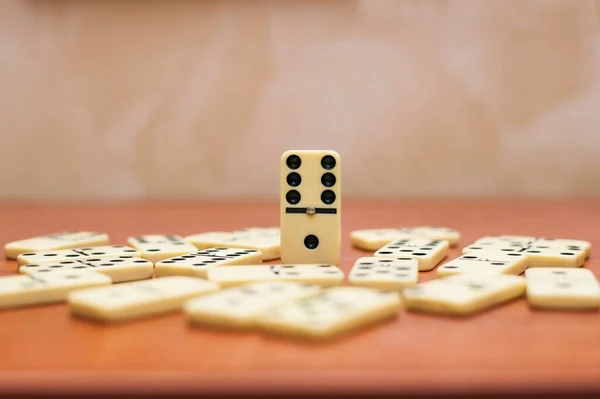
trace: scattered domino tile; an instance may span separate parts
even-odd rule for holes
[[[323,264],[321,265],[307,265],[303,264],[299,265],[284,264],[282,265],[233,266],[222,267],[218,267],[208,270],[208,274],[207,278],[218,283],[223,287],[229,287],[244,284],[263,281],[287,281],[311,284],[315,284],[324,287],[334,286],[343,284],[344,278],[344,274],[339,268],[334,265]]]
[[[528,236],[513,236],[504,235],[500,236],[487,236],[478,239],[472,244],[463,248],[463,253],[467,253],[482,250],[486,250],[505,251],[509,252],[542,249],[544,250],[561,249],[561,252],[583,251],[585,255],[585,259],[589,258],[591,250],[591,245],[588,241],[567,239],[539,238]]]
[[[376,288],[392,290],[399,290],[418,283],[418,277],[419,267],[418,260],[413,258],[395,258],[373,257],[362,257],[357,260],[354,265],[348,276],[348,281],[350,285]]]
[[[133,248],[121,245],[110,245],[108,246],[102,246],[78,248],[62,250],[51,251],[29,252],[18,255],[17,260],[18,265],[34,264],[51,261],[57,262],[67,260],[78,260],[90,258],[122,256],[129,256],[140,257],[140,252]]]
[[[573,268],[535,268],[526,270],[525,275],[527,288],[526,289],[527,298],[531,306],[535,308],[548,309],[566,309],[575,310],[598,309],[600,306],[600,286],[593,272],[587,269]]]
[[[444,277],[457,274],[466,273],[512,274],[517,275],[523,273],[527,267],[527,263],[528,257],[522,252],[481,251],[468,253],[439,266],[437,270],[438,277]]]
[[[112,282],[109,276],[92,272],[86,273],[58,272],[41,275],[19,275],[0,277],[0,309],[26,306],[47,304],[61,302],[65,301],[69,293],[74,290],[100,286],[110,285]]]
[[[21,253],[44,251],[66,249],[88,246],[105,245],[109,244],[109,236],[103,233],[79,231],[80,232],[62,232],[25,239],[8,243],[5,246],[6,257],[10,259],[16,259]]]
[[[542,248],[540,247],[530,247],[522,252],[527,255],[529,268],[536,267],[574,267],[574,268],[583,266],[586,256],[584,250],[569,250],[563,247],[557,247]]]
[[[445,258],[447,254],[449,245],[447,241],[437,240],[409,239],[394,241],[386,245],[375,253],[375,257],[390,257],[413,258],[418,260],[420,271],[424,271],[431,270]]]
[[[569,251],[584,251],[586,260],[589,256],[591,251],[591,243],[584,241],[580,240],[562,239],[544,238],[540,238],[531,243],[531,247],[540,248],[551,248],[560,247],[565,249]]]
[[[280,217],[281,239],[281,262],[288,264],[326,264],[339,265],[341,257],[341,162],[339,154],[334,151],[308,150],[286,151],[282,156],[280,167]]]
[[[449,315],[470,315],[522,296],[525,291],[525,278],[520,276],[503,274],[465,273],[428,281],[405,289],[402,293],[408,309],[412,311],[417,311]]]
[[[182,255],[192,253],[197,251],[196,247],[191,244],[178,235],[143,235],[141,236],[137,236],[129,237],[127,241],[129,245],[140,251],[142,258],[147,259],[154,263],[158,262],[162,260]]]
[[[287,302],[315,295],[322,290],[318,285],[278,281],[276,282],[260,282],[243,285],[227,289],[199,298],[192,299],[184,304],[183,309],[187,319],[191,324],[212,326],[228,328],[247,328],[255,325],[259,317],[270,310]]]
[[[20,267],[19,272],[25,274],[38,274],[50,273],[58,271],[94,271],[109,276],[114,283],[147,279],[152,278],[154,271],[154,267],[151,261],[140,258],[126,255],[126,256],[99,258],[91,258],[80,260],[69,260],[54,262],[45,262],[37,264],[29,264]]]
[[[501,235],[499,236],[488,236],[482,237],[476,240],[475,243],[486,242],[495,242],[493,241],[505,242],[515,244],[519,244],[523,246],[527,246],[537,239],[532,236],[510,235]]]
[[[397,317],[401,301],[398,291],[383,291],[365,287],[347,286],[340,286],[327,289],[314,296],[290,302],[274,309],[259,318],[259,324],[262,330],[275,334],[300,338],[317,339],[324,339],[336,337],[359,329],[363,329],[381,321]]]
[[[280,229],[273,227],[259,228],[261,227],[255,227],[231,232],[210,232],[187,236],[185,240],[191,243],[199,250],[217,247],[222,247],[259,250],[263,256],[263,260],[271,260],[280,258]]]
[[[407,228],[410,233],[416,235],[426,237],[431,240],[440,240],[447,241],[450,247],[456,246],[459,242],[461,237],[459,232],[453,229],[445,227],[425,226],[416,226]]]
[[[359,249],[370,251],[376,251],[391,242],[406,239],[416,239],[443,240],[448,242],[449,246],[453,246],[457,245],[460,239],[460,234],[458,231],[445,227],[414,226],[416,227],[396,228],[365,229],[355,230],[350,233],[350,239],[352,244]]]
[[[514,253],[515,252],[520,252],[524,250],[528,247],[528,244],[517,242],[488,240],[484,241],[476,242],[463,248],[462,253],[464,254],[481,251],[506,252]]]
[[[171,276],[148,280],[131,282],[105,287],[75,291],[68,296],[68,302],[72,314],[78,316],[104,322],[117,322],[128,321],[153,316],[176,312],[181,308],[184,302],[192,298],[214,292],[219,289],[219,285],[202,279],[185,276]]]
[[[399,228],[382,228],[380,229],[367,229],[355,230],[350,233],[350,238],[352,245],[360,249],[368,251],[376,251],[388,244],[394,241],[405,239],[412,239],[417,238],[428,239],[425,237],[416,237],[405,229]]]
[[[155,264],[155,272],[157,277],[177,275],[206,278],[209,269],[219,266],[246,265],[256,265],[262,263],[262,255],[260,251],[249,249],[225,248],[212,248],[187,254],[160,261]]]

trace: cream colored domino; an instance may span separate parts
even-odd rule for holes
[[[404,239],[418,239],[441,240],[448,241],[450,247],[457,245],[460,239],[460,234],[458,231],[445,227],[414,226],[416,227],[398,228],[388,228],[355,230],[350,233],[350,239],[352,244],[359,249],[370,251],[375,251],[392,242]]]
[[[325,290],[315,296],[287,303],[263,315],[259,320],[260,328],[267,332],[293,337],[313,339],[322,339],[333,338],[359,329],[363,329],[381,321],[397,317],[401,301],[398,291],[383,291],[365,287],[347,286],[340,286]]]
[[[535,308],[548,309],[566,309],[575,310],[598,309],[600,306],[600,286],[594,274],[590,270],[581,268],[535,268],[526,270],[525,275],[527,287],[526,290],[527,298],[531,306]]]
[[[503,235],[499,236],[486,236],[478,239],[470,245],[465,247],[462,252],[464,254],[476,251],[492,251],[499,252],[497,251],[510,252],[519,252],[529,247],[529,246],[535,239],[535,237],[510,235]]]
[[[334,265],[323,264],[319,265],[308,265],[304,264],[298,265],[282,264],[284,265],[233,266],[223,267],[218,267],[208,270],[208,279],[217,282],[223,287],[229,287],[244,284],[263,281],[288,281],[315,284],[324,287],[334,286],[342,284],[344,280],[344,274],[339,268]]]
[[[219,266],[246,265],[256,265],[262,263],[262,255],[260,251],[249,249],[225,248],[212,248],[160,261],[155,264],[155,272],[157,277],[173,275],[182,275],[186,276],[206,278],[209,269]]]
[[[418,260],[419,264],[419,270],[424,271],[431,270],[445,258],[447,254],[449,245],[447,241],[437,240],[409,239],[405,239],[392,242],[375,252],[375,257],[392,257],[413,258]]]
[[[142,258],[147,259],[154,263],[170,258],[195,252],[197,251],[196,247],[191,244],[178,235],[143,235],[141,236],[137,236],[129,237],[127,241],[129,245],[140,251]]]
[[[405,289],[402,293],[408,309],[412,311],[416,311],[450,315],[470,315],[522,296],[525,291],[525,279],[521,276],[502,274],[465,273],[428,281]]]
[[[590,255],[591,245],[589,242],[581,240],[546,238],[538,238],[530,236],[514,236],[505,235],[501,236],[489,236],[483,237],[477,240],[464,250],[494,249],[517,250],[522,250],[530,248],[562,248],[566,250],[584,251],[587,259]]]
[[[257,227],[229,232],[210,232],[188,236],[184,238],[199,250],[216,247],[222,247],[259,250],[263,256],[263,260],[271,260],[280,258],[280,229],[271,227],[262,228]]]
[[[412,227],[408,227],[407,229],[411,235],[420,236],[426,237],[431,240],[442,240],[447,241],[450,247],[456,246],[459,243],[461,236],[459,232],[453,229],[447,227],[435,226],[416,226]]]
[[[65,301],[69,293],[74,290],[92,287],[110,285],[112,282],[109,277],[99,273],[90,272],[86,273],[59,272],[42,275],[17,275],[0,277],[0,309],[55,303]]]
[[[12,242],[6,244],[5,249],[6,257],[10,259],[16,259],[21,253],[67,249],[87,246],[106,245],[109,243],[109,236],[104,233],[81,231],[75,232],[60,232],[43,236],[40,236]]]
[[[535,267],[580,267],[584,264],[586,256],[584,250],[570,250],[563,247],[554,247],[544,248],[531,246],[530,248],[524,250],[523,252],[528,258],[528,268]]]
[[[147,279],[152,278],[154,271],[154,267],[152,262],[141,258],[129,256],[121,256],[117,257],[92,258],[81,260],[69,260],[54,262],[46,262],[21,266],[19,272],[26,274],[41,274],[50,273],[58,271],[71,271],[75,272],[82,271],[86,272],[93,271],[109,276],[114,283]]]
[[[518,244],[525,247],[532,243],[537,238],[532,236],[508,235],[500,235],[498,236],[488,236],[482,237],[476,240],[475,243],[496,242],[501,242],[505,243]]]
[[[280,211],[281,245],[281,262],[289,264],[315,264],[319,263],[339,265],[341,256],[341,162],[339,154],[334,151],[297,150],[284,152],[281,159],[281,188]]]
[[[170,313],[179,311],[185,301],[195,297],[215,292],[219,289],[218,284],[203,279],[184,276],[171,276],[148,280],[131,282],[100,288],[75,291],[69,295],[68,301],[72,314],[78,316],[105,322],[121,322]]]
[[[259,317],[270,310],[287,302],[315,295],[322,290],[318,285],[278,281],[276,282],[259,282],[226,289],[204,297],[192,299],[184,304],[183,311],[188,321],[193,325],[205,325],[226,328],[247,328],[255,326]]]
[[[367,229],[355,230],[350,233],[350,240],[353,246],[366,251],[375,251],[392,242],[403,239],[416,239],[414,238],[429,239],[424,236],[420,237],[415,234],[411,234],[407,229],[397,228],[381,228],[379,229]]]
[[[528,244],[521,243],[517,242],[499,241],[486,241],[476,242],[463,248],[462,253],[465,254],[473,252],[487,251],[500,252],[520,252],[528,248]]]
[[[280,227],[276,227],[272,226],[273,227],[248,227],[240,230],[236,230],[236,232],[246,232],[260,235],[261,236],[280,236]]]
[[[418,277],[419,267],[418,260],[413,258],[394,258],[372,257],[362,257],[357,260],[354,265],[348,276],[348,281],[350,285],[392,290],[399,290],[418,283]]]
[[[527,267],[527,256],[521,252],[482,251],[476,251],[478,252],[468,253],[439,266],[437,270],[438,277],[444,277],[457,274],[466,273],[512,274],[517,275],[523,273]]]
[[[106,246],[86,247],[62,250],[50,251],[31,252],[20,254],[17,258],[17,263],[19,266],[29,264],[37,264],[43,262],[47,262],[51,261],[56,262],[70,260],[79,260],[83,259],[104,257],[127,256],[140,257],[140,252],[133,248],[121,245],[110,245]]]
[[[585,257],[588,258],[590,254],[591,250],[591,243],[584,241],[580,240],[562,239],[544,238],[540,238],[531,243],[531,247],[542,248],[563,248],[568,251],[582,251],[585,253]]]

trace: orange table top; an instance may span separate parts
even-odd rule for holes
[[[179,313],[110,327],[70,317],[65,304],[0,311],[0,395],[10,392],[81,393],[257,393],[382,393],[553,392],[600,391],[600,312],[583,313],[531,311],[524,298],[475,316],[461,319],[400,312],[399,318],[325,344],[312,344],[253,333],[228,332],[188,327]],[[462,232],[461,244],[450,252],[449,258],[457,256],[461,247],[484,235],[515,234],[580,239],[592,242],[592,256],[586,265],[600,277],[600,262],[594,252],[600,245],[600,200],[530,201],[345,201],[343,211],[343,268],[347,273],[357,258],[369,254],[352,248],[348,237],[352,229],[420,225],[442,225]],[[244,227],[278,225],[278,203],[253,201],[190,203],[27,204],[0,204],[0,239],[2,243],[63,230],[92,230],[110,233],[112,243],[125,243],[126,237],[137,234],[167,233],[184,235],[214,230],[229,230]],[[16,274],[15,261],[0,261],[0,275]],[[423,281],[433,277],[433,272],[423,272],[420,277]]]

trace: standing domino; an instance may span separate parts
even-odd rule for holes
[[[284,264],[284,265],[233,266],[222,267],[218,267],[208,270],[208,274],[207,278],[218,283],[223,287],[227,287],[244,284],[263,281],[288,281],[306,283],[319,285],[323,287],[328,287],[342,284],[344,279],[344,273],[337,266],[325,264],[319,265],[309,265],[305,264],[297,265]]]
[[[21,275],[0,277],[0,309],[25,306],[47,304],[65,301],[69,293],[74,290],[93,287],[108,285],[112,283],[110,277],[102,274],[92,272],[86,273],[59,272],[42,275]]]
[[[568,309],[575,310],[598,309],[600,306],[600,286],[594,274],[589,269],[569,268],[544,268],[540,267],[526,270],[525,275],[527,287],[526,290],[528,300],[531,306],[535,308],[548,309]]]
[[[126,256],[140,257],[140,252],[131,247],[120,245],[111,245],[109,246],[102,246],[75,248],[71,249],[51,251],[29,252],[21,254],[17,257],[17,264],[20,266],[28,264],[34,264],[51,261],[56,262],[70,260],[79,260],[91,258]]]
[[[382,291],[364,287],[341,286],[325,290],[317,295],[285,304],[267,313],[259,319],[259,324],[263,330],[274,333],[296,337],[315,339],[321,339],[332,338],[373,324],[377,322],[396,317],[400,306],[400,297],[397,291]]]
[[[104,233],[81,231],[75,232],[63,232],[16,241],[6,244],[5,249],[6,257],[10,259],[16,259],[21,253],[44,251],[75,248],[86,246],[107,245],[109,241],[109,236]]]
[[[114,283],[147,279],[151,278],[154,273],[154,267],[151,261],[131,256],[122,256],[118,257],[92,258],[81,260],[69,260],[54,262],[47,262],[36,264],[29,264],[20,267],[19,271],[23,274],[40,274],[51,273],[59,271],[85,272],[94,271],[109,276]]]
[[[427,271],[432,269],[446,257],[449,245],[447,241],[415,239],[405,239],[392,242],[375,252],[375,257],[384,257],[389,258],[393,257],[400,258],[413,258],[418,260],[420,271]]]
[[[141,236],[128,237],[128,244],[140,251],[142,258],[147,259],[154,263],[173,257],[190,253],[197,251],[196,247],[191,244],[178,235],[142,235]]]
[[[179,310],[184,302],[192,298],[214,292],[219,289],[218,284],[197,278],[182,276],[172,276],[143,281],[130,282],[96,289],[81,290],[71,293],[68,298],[71,314],[105,322],[119,322],[175,312]]]
[[[413,258],[394,258],[372,257],[364,257],[358,259],[349,274],[348,281],[350,285],[363,286],[382,289],[399,290],[418,283],[418,277],[419,267],[418,260]]]
[[[339,154],[333,151],[298,150],[284,152],[281,161],[281,195],[280,204],[281,254],[282,263],[309,264],[321,263],[339,265],[341,254],[341,167]]]
[[[262,255],[260,251],[248,249],[222,248],[212,248],[164,260],[156,263],[155,270],[157,277],[177,275],[206,278],[208,270],[220,266],[245,265],[254,265],[262,263]]]
[[[191,324],[200,325],[206,325],[227,328],[246,328],[253,327],[261,315],[270,310],[287,302],[315,295],[322,289],[317,285],[289,282],[257,282],[223,290],[207,296],[190,300],[183,307],[184,313]]]

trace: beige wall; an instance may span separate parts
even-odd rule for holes
[[[509,0],[415,1],[390,0],[202,1],[102,1],[11,0],[0,3],[0,185],[3,198],[58,197],[277,196],[279,155],[289,148],[329,148],[338,150],[344,159],[344,192],[349,195],[381,196],[536,195],[600,194],[600,1]]]

